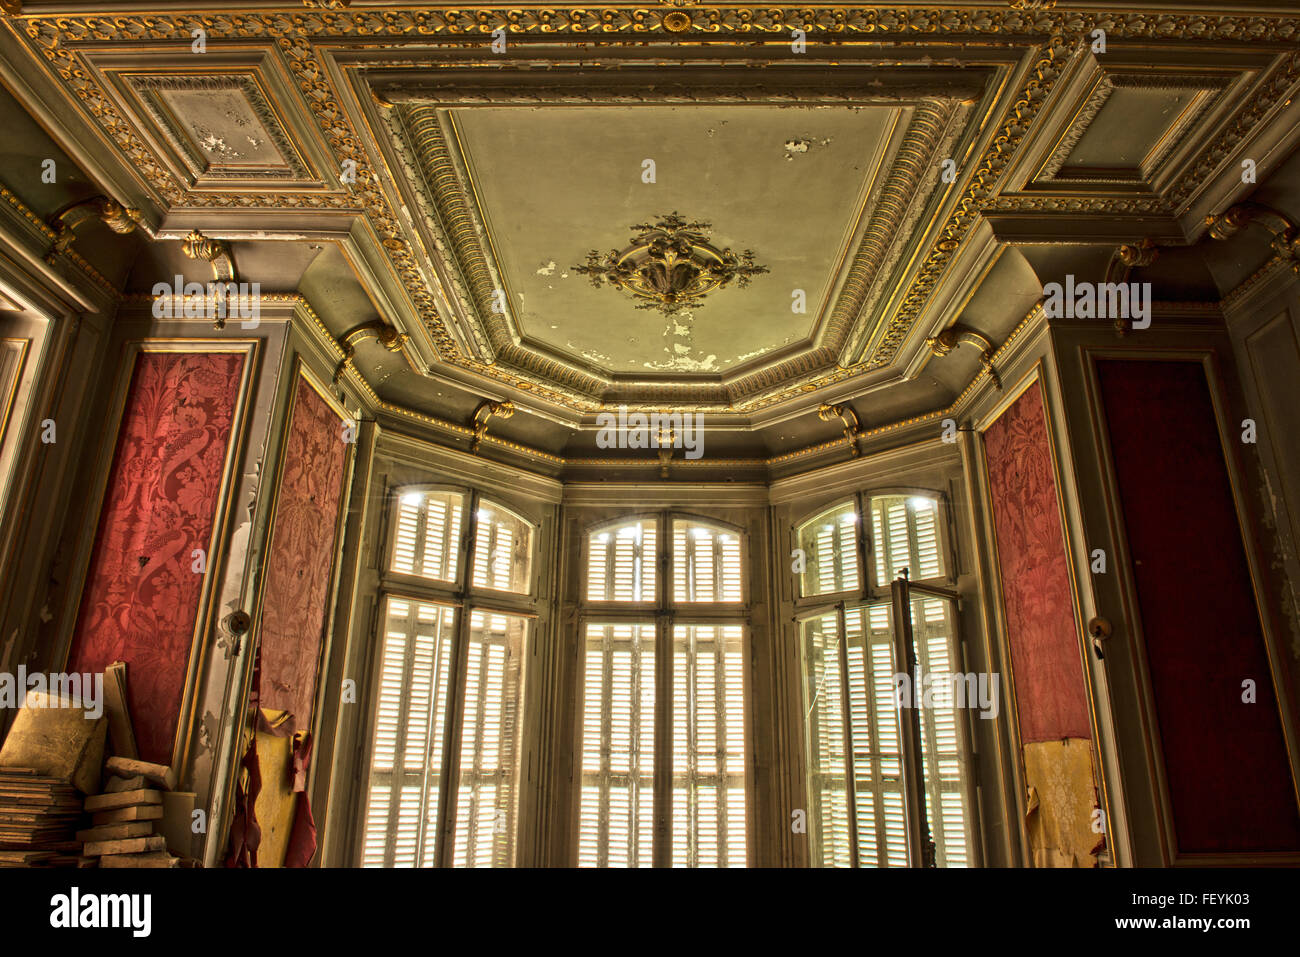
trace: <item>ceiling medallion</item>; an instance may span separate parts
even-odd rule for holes
[[[640,224],[630,227],[635,232],[627,248],[601,256],[596,250],[589,251],[586,265],[570,267],[575,271],[588,276],[593,286],[599,287],[605,282],[630,293],[639,300],[637,308],[658,310],[668,315],[701,306],[706,294],[736,281],[738,286],[746,287],[753,276],[769,272],[767,267],[755,265],[753,251],[745,250],[738,255],[728,248],[720,250],[709,242],[707,232],[712,226],[706,222],[688,222],[674,212],[657,220],[653,225]]]

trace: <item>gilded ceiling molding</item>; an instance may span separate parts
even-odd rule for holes
[[[1221,132],[1213,143],[1204,150],[1197,161],[1169,191],[1168,198],[1177,206],[1183,206],[1199,185],[1215,172],[1237,146],[1283,98],[1289,96],[1300,79],[1300,49],[1288,55],[1261,86],[1252,91],[1243,108],[1236,113],[1229,127]],[[1289,20],[1278,23],[1290,24],[1292,44],[1300,37],[1300,21]]]
[[[827,347],[835,350],[837,362],[849,362],[876,331],[866,328],[858,337],[850,335],[859,316],[872,314],[888,286],[892,271],[903,253],[894,240],[899,236],[909,234],[925,209],[924,197],[934,192],[939,179],[942,157],[948,155],[951,144],[961,133],[965,118],[954,123],[958,113],[966,110],[954,102],[927,102],[916,109],[888,181],[874,203],[872,219],[844,286],[846,293],[852,288],[855,294],[847,300],[843,295],[837,300],[828,328]]]
[[[1116,87],[1109,77],[1103,74],[1085,102],[1072,119],[1068,128],[1039,172],[1038,178],[1050,180],[1055,177],[1067,159],[1113,93]]]
[[[770,467],[845,446],[845,437],[840,437],[766,458],[708,458],[673,460],[674,467],[708,467],[719,468]],[[480,441],[550,462],[561,467],[613,467],[617,468],[664,467],[658,459],[644,458],[566,458],[534,448],[485,434]],[[861,440],[895,431],[924,422],[937,421],[959,414],[978,385],[985,377],[986,371],[982,368],[948,407],[862,431],[851,408],[840,406],[852,415],[854,446]],[[391,414],[465,436],[473,436],[475,430],[387,402],[377,401],[376,408]],[[1043,315],[1041,302],[1030,309],[991,357],[997,362],[1032,322]]]
[[[889,278],[881,272],[903,257],[896,244],[922,212],[918,198],[927,179],[938,180],[938,156],[946,143],[961,135],[958,114],[968,108],[959,101],[929,98],[916,105],[885,182],[867,202],[872,215],[823,331],[821,346],[722,383],[687,386],[637,382],[638,400],[652,406],[668,403],[687,409],[750,411],[770,403],[765,391],[781,388],[791,380],[821,371],[841,380],[836,362],[860,313],[879,297]],[[392,140],[405,166],[419,173],[417,197],[439,249],[450,252],[472,294],[461,306],[480,320],[493,366],[502,366],[537,385],[540,377],[578,394],[585,403],[598,403],[605,390],[622,383],[518,346],[509,314],[493,310],[494,293],[499,286],[481,240],[482,230],[453,157],[436,107],[419,98],[426,95],[385,88],[381,97],[398,108],[384,111],[394,134]],[[501,91],[459,93],[470,102],[496,101]],[[557,93],[541,89],[532,91],[531,102],[552,102]],[[639,93],[629,96],[637,102],[660,102],[659,94]],[[469,367],[473,363],[459,356],[450,360]],[[692,99],[708,100],[702,92]]]
[[[1300,38],[1300,19],[1273,15],[1230,16],[1189,13],[1107,13],[999,8],[927,9],[824,7],[805,8],[716,7],[665,11],[618,7],[591,9],[520,8],[468,9],[370,8],[289,12],[78,16],[32,13],[15,26],[155,190],[163,205],[238,208],[271,205],[360,211],[368,217],[441,355],[452,358],[459,353],[422,281],[420,267],[370,169],[364,151],[321,67],[316,44],[333,45],[357,39],[373,42],[443,38],[479,43],[495,30],[558,41],[618,43],[623,36],[711,42],[730,37],[782,37],[795,27],[806,31],[810,41],[932,42],[937,38],[1046,39],[1028,83],[995,136],[957,208],[870,359],[849,369],[839,368],[791,391],[775,392],[735,407],[746,412],[889,363],[980,208],[990,200],[992,189],[1056,78],[1058,53],[1100,26],[1112,40],[1191,39],[1203,42],[1284,43]],[[202,27],[210,39],[274,40],[336,158],[357,162],[358,178],[352,192],[279,195],[189,194],[137,139],[82,60],[78,46],[170,41],[188,45],[192,30]],[[1298,75],[1300,53],[1293,53],[1253,96],[1231,124],[1170,193],[1179,204],[1216,168],[1256,123],[1286,95]],[[516,380],[541,398],[562,395],[498,370],[498,381]],[[559,403],[578,408],[589,404],[571,396]]]
[[[459,186],[459,181],[435,108],[417,107],[385,110],[384,117],[389,123],[393,141],[404,164],[413,175],[409,181],[418,187],[415,192],[438,247],[456,268],[462,281],[453,283],[462,308],[480,315],[500,315],[500,321],[480,323],[488,332],[487,340],[477,337],[491,361],[514,344],[503,316],[492,312],[491,305],[499,282],[491,273],[470,211]]]
[[[1222,305],[1226,308],[1233,308],[1237,302],[1249,294],[1254,288],[1267,279],[1275,272],[1288,267],[1288,262],[1277,256],[1273,256],[1248,277],[1222,297]]]
[[[550,6],[439,8],[412,6],[338,8],[343,0],[322,0],[310,9],[259,13],[225,12],[88,17],[36,12],[21,15],[30,23],[57,22],[74,31],[92,22],[109,39],[155,37],[177,24],[184,25],[187,42],[191,25],[209,27],[209,36],[273,37],[324,35],[341,38],[470,36],[481,39],[499,28],[516,34],[604,36],[658,34],[665,37],[787,35],[795,28],[805,30],[810,41],[820,35],[865,35],[924,39],[925,35],[1042,36],[1071,34],[1083,39],[1096,27],[1104,28],[1109,38],[1284,42],[1298,37],[1296,19],[1266,12],[1244,16],[1150,11],[1110,12],[1059,10],[1045,6],[932,7],[925,9],[828,5],[808,7],[766,7],[716,6],[662,10],[633,5],[608,5],[590,8],[559,8]]]
[[[1158,169],[1169,154],[1181,144],[1197,121],[1218,99],[1227,84],[1227,79],[1195,75],[1167,75],[1119,72],[1109,73],[1098,67],[1096,84],[1085,103],[1071,120],[1068,128],[1049,158],[1034,179],[1039,183],[1060,183],[1064,185],[1076,185],[1080,182],[1121,184],[1134,182],[1131,178],[1091,175],[1067,178],[1062,182],[1058,177],[1068,158],[1116,89],[1195,90],[1203,94],[1215,89],[1215,95],[1201,97],[1193,110],[1179,116],[1177,124],[1166,133],[1159,151],[1147,159],[1139,173],[1141,180],[1146,180],[1152,171]],[[1164,197],[1156,201],[1161,209],[1172,211],[1177,205]]]
[[[43,257],[47,263],[52,264],[61,257],[75,266],[90,280],[104,290],[114,299],[120,298],[122,294],[120,290],[74,250],[65,246],[63,250],[56,254],[53,248]],[[9,189],[0,184],[0,197],[53,244],[58,241],[59,233],[38,216]]]
[[[998,131],[969,181],[968,187],[942,231],[943,237],[935,243],[875,350],[866,364],[870,367],[883,367],[893,359],[912,325],[923,310],[946,267],[968,230],[978,219],[980,203],[988,197],[1047,97],[1060,73],[1060,60],[1066,49],[1066,42],[1062,36],[1054,36],[1040,50],[1026,86],[1011,106]]]
[[[980,205],[981,212],[1041,212],[1090,214],[1169,215],[1176,205],[1166,198],[1126,198],[1059,196],[1052,195],[1039,197],[1018,195],[998,196]]]

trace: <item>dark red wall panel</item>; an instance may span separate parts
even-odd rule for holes
[[[310,730],[320,654],[327,612],[337,526],[349,445],[343,441],[343,422],[330,406],[301,375],[297,382],[293,411],[287,432],[284,463],[273,526],[261,620],[262,707],[292,712],[298,730]]]
[[[985,446],[1021,737],[1027,743],[1072,737],[1091,739],[1091,733],[1065,547],[1040,386],[1036,381],[984,433]]]
[[[1300,850],[1300,821],[1254,592],[1206,376],[1200,363],[1106,360],[1097,367],[1130,555],[1179,848],[1183,852]],[[1242,702],[1242,681],[1254,679],[1258,696],[1254,704]]]
[[[242,354],[150,352],[138,355],[130,384],[68,664],[69,671],[98,672],[116,660],[127,661],[129,704],[141,757],[149,761],[170,765],[205,575],[194,572],[193,549],[209,549],[244,361]]]

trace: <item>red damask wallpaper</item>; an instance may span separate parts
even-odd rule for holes
[[[127,661],[129,704],[142,759],[170,765],[205,574],[195,571],[194,549],[209,550],[245,356],[220,353],[141,353],[136,359],[78,619],[69,654],[69,671],[98,672],[116,660]]]
[[[1080,653],[1080,641],[1073,609],[1066,555],[1040,385],[1036,381],[984,433],[985,446],[1022,741],[1027,743],[1068,738],[1091,738]]]
[[[287,710],[295,716],[297,730],[310,730],[321,646],[327,613],[336,531],[349,445],[343,441],[343,421],[305,379],[299,378],[286,440],[284,467],[277,501],[262,609],[261,632],[262,677],[261,706],[273,710]]]

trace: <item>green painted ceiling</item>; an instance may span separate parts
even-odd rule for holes
[[[654,107],[615,110],[599,108],[478,108],[453,112],[453,121],[514,316],[524,338],[586,366],[606,372],[676,378],[727,371],[812,337],[834,292],[840,269],[865,218],[863,210],[899,110],[883,107]],[[573,270],[593,248],[603,254],[627,246],[633,226],[675,211],[687,219],[711,222],[714,245],[755,252],[756,261],[770,270],[742,289],[734,283],[709,295],[701,307],[670,318],[652,309],[636,309],[631,295],[608,286],[597,288]],[[792,311],[796,288],[806,293],[807,312]],[[654,160],[655,182],[642,182],[646,159]]]

